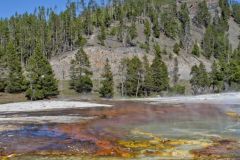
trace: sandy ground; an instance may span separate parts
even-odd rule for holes
[[[0,113],[19,112],[30,112],[41,111],[50,110],[67,109],[77,109],[86,108],[105,107],[111,107],[111,105],[101,104],[91,103],[87,102],[63,101],[37,101],[33,102],[26,102],[14,103],[4,104],[0,105]]]
[[[169,97],[161,97],[147,98],[143,98],[129,99],[131,100],[152,102],[153,103],[191,103],[196,103],[215,104],[240,104],[240,92],[233,92],[235,93],[230,93],[212,94],[203,95],[193,96],[187,96]],[[125,100],[127,99],[123,99],[121,100]]]
[[[85,117],[84,117],[77,115],[65,115],[64,113],[57,115],[46,115],[42,116],[38,115],[36,116],[32,116],[25,114],[25,112],[29,113],[45,111],[56,111],[64,109],[64,110],[79,109],[93,108],[104,107],[111,107],[111,105],[101,104],[91,103],[87,102],[69,101],[38,101],[34,102],[24,102],[14,103],[4,104],[0,105],[0,123],[3,127],[0,126],[0,131],[3,130],[9,130],[9,128],[4,129],[5,124],[25,124],[32,123],[36,124],[53,123],[68,123],[81,122],[89,120],[94,118],[93,116]],[[12,126],[9,127],[12,128]]]
[[[0,123],[7,123],[22,124],[33,123],[37,124],[52,123],[65,123],[84,122],[84,121],[93,119],[95,117],[90,117],[72,116],[25,116],[27,117],[21,116],[23,117],[0,117]]]

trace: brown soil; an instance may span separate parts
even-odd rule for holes
[[[12,94],[4,93],[0,92],[0,104],[15,102],[20,102],[27,101],[26,96],[25,98],[25,94],[22,93],[18,94]]]

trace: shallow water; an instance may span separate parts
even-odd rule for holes
[[[23,117],[34,116],[74,116],[85,117],[83,120],[77,119],[70,123],[54,123],[44,122],[38,123],[35,121],[31,122],[4,122],[0,123],[1,129],[6,125],[14,125],[13,129],[7,129],[0,132],[0,152],[2,156],[11,156],[11,159],[124,159],[128,158],[133,159],[165,159],[169,158],[182,159],[189,159],[203,156],[217,156],[228,157],[234,159],[240,158],[240,147],[239,142],[240,136],[239,105],[193,104],[151,104],[143,102],[107,102],[112,104],[113,108],[92,108],[50,111],[46,112],[35,112],[16,114],[9,114],[4,117],[12,117],[19,116]],[[219,152],[215,152],[214,148],[218,148]],[[234,113],[234,116],[228,113]]]

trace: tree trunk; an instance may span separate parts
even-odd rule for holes
[[[138,80],[136,92],[136,97],[138,97],[139,88],[140,82],[140,74],[138,74]]]

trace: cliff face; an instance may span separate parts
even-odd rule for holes
[[[107,57],[110,61],[112,69],[116,83],[120,82],[120,63],[123,58],[130,58],[136,55],[141,58],[147,53],[138,47],[124,47],[123,44],[118,42],[110,37],[109,36],[105,42],[106,46],[100,46],[97,41],[97,30],[92,36],[88,38],[88,42],[84,50],[89,56],[92,67],[93,73],[94,73],[93,78],[96,87],[98,86],[100,81],[100,77],[106,59]],[[211,71],[211,66],[214,59],[209,60],[202,56],[198,57],[191,55],[191,51],[193,44],[197,42],[200,46],[205,32],[205,28],[199,28],[191,24],[189,49],[181,49],[179,55],[173,54],[173,47],[176,42],[179,42],[179,40],[174,40],[167,37],[161,32],[160,38],[155,42],[159,43],[162,49],[166,49],[168,54],[162,56],[164,61],[167,65],[170,79],[173,77],[174,63],[174,58],[177,58],[179,71],[178,72],[180,81],[188,81],[190,78],[191,67],[202,62],[205,64],[207,71]],[[69,75],[70,63],[71,59],[72,59],[77,51],[68,52],[56,57],[52,58],[51,63],[55,72],[57,78],[61,80],[66,80],[70,79]],[[238,37],[240,34],[240,30],[239,25],[234,22],[232,18],[229,21],[229,38],[231,45],[232,43],[233,49],[237,47],[239,41]],[[195,16],[199,0],[177,0],[177,4],[179,5],[184,2],[187,2],[190,12],[191,19]],[[214,15],[219,12],[218,0],[208,0],[209,11]],[[137,29],[138,35],[137,42],[144,42],[144,28],[143,24],[138,24]],[[150,63],[154,57],[153,51],[150,51],[147,55]]]

